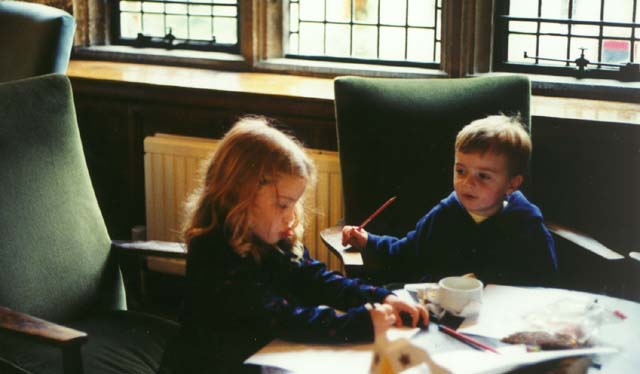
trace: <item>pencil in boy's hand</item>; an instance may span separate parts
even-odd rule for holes
[[[476,348],[482,350],[486,350],[497,354],[501,354],[496,349],[478,341],[451,328],[442,324],[438,324],[439,330],[453,337],[458,340],[470,345]]]
[[[386,208],[396,199],[396,196],[394,196],[389,199],[374,212],[367,218],[362,222],[358,228],[359,229],[361,229],[366,225],[372,220]]]

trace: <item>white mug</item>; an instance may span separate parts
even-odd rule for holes
[[[478,313],[482,300],[483,284],[479,279],[459,276],[453,276],[441,279],[437,285],[431,284],[423,288],[417,290],[418,299],[436,304],[445,310],[457,316],[469,317]]]

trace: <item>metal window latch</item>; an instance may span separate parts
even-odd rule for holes
[[[176,38],[172,33],[172,29],[173,28],[169,27],[169,31],[163,38],[163,42],[165,46],[167,49],[171,49],[174,45]]]
[[[151,40],[151,36],[147,36],[142,33],[138,33],[136,38],[135,41],[135,45],[139,47],[141,47],[147,45]]]
[[[592,62],[585,58],[584,52],[586,48],[578,48],[581,50],[580,57],[574,60],[570,60],[547,58],[536,56],[529,56],[525,50],[523,56],[525,59],[534,59],[537,61],[545,61],[564,62],[569,64],[574,63],[576,67],[576,77],[581,78],[585,78],[589,65],[595,65],[609,67],[617,67],[619,72],[619,80],[624,81],[636,81],[640,80],[640,64],[636,63],[617,64],[598,62]]]

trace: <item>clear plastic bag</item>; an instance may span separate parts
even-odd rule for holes
[[[582,345],[590,343],[595,343],[601,326],[605,322],[605,308],[599,303],[597,298],[562,298],[524,316],[525,321],[530,327],[531,331],[543,331],[552,334],[560,334],[565,335],[575,340],[578,344]]]

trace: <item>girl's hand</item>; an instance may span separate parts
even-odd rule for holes
[[[368,239],[368,235],[367,231],[356,226],[344,226],[342,232],[342,246],[350,245],[358,249],[363,249],[366,245]]]
[[[396,321],[396,316],[391,306],[387,304],[377,304],[372,305],[368,303],[366,307],[370,314],[374,330],[375,335],[377,336],[386,332]]]
[[[422,305],[409,302],[402,300],[397,296],[392,294],[385,297],[383,305],[387,305],[391,306],[395,315],[396,319],[395,323],[397,327],[401,327],[403,323],[400,314],[404,312],[411,317],[411,327],[417,327],[418,321],[422,320],[422,325],[427,326],[429,322],[429,316],[426,308]]]

